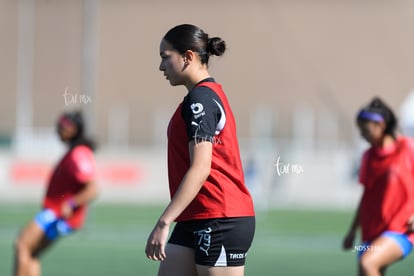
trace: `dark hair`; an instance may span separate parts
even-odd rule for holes
[[[358,114],[357,118],[357,122],[361,122],[367,120],[359,116],[362,112],[368,112],[376,114],[379,114],[383,119],[386,125],[386,127],[384,133],[393,136],[393,137],[397,136],[395,135],[398,123],[395,115],[391,108],[383,101],[378,97],[376,97],[372,99],[372,100],[369,104],[361,109]]]
[[[75,136],[69,141],[70,147],[73,148],[79,145],[84,145],[88,147],[92,150],[96,150],[96,142],[91,139],[86,137],[85,130],[85,124],[82,113],[81,111],[74,111],[70,112],[66,112],[64,113],[60,116],[60,120],[64,118],[69,120],[75,124],[77,128],[77,132]]]
[[[225,41],[218,37],[214,37],[210,38],[208,34],[198,27],[190,24],[183,24],[174,27],[168,31],[165,35],[163,39],[169,43],[176,50],[181,54],[184,54],[188,49],[199,54],[202,64],[208,64],[209,59],[210,55],[214,55],[219,56],[223,55],[226,49],[226,45]]]

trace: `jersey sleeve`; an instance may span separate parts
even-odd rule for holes
[[[408,153],[407,155],[409,159],[408,161],[407,159],[408,165],[407,163],[409,172],[407,173],[411,174],[411,177],[408,177],[408,179],[413,179],[414,173],[414,139],[410,138],[406,138],[407,140],[407,149]],[[409,199],[407,200],[412,209],[414,205],[414,193],[412,189],[414,189],[414,183],[410,183],[411,191]]]
[[[73,164],[72,168],[73,170],[72,172],[76,180],[82,183],[86,183],[94,179],[96,173],[94,156],[91,150],[85,146],[77,146],[73,151],[72,160]]]
[[[359,173],[359,182],[364,186],[366,186],[367,182],[367,177],[368,159],[369,151],[365,151],[363,155],[361,161],[361,163]]]
[[[193,139],[197,141],[208,141],[213,142],[215,135],[219,134],[224,127],[225,123],[225,112],[220,98],[210,88],[201,86],[194,89],[187,95],[183,102],[182,111],[182,115],[185,122],[189,141]]]
[[[409,160],[408,159],[409,165],[410,170],[411,168],[411,172],[414,176],[414,139],[410,138],[406,138],[407,148]]]

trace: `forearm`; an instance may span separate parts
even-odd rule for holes
[[[203,168],[191,167],[187,172],[180,185],[180,186],[169,204],[159,219],[159,223],[164,224],[170,224],[180,215],[196,196],[200,190],[207,178],[209,174],[209,169]]]
[[[359,203],[357,210],[356,209],[355,214],[349,231],[355,233],[358,228],[360,224],[359,214],[360,212],[360,205]]]
[[[78,206],[86,204],[90,202],[97,197],[98,193],[98,191],[97,184],[93,181],[87,183],[83,189],[78,193],[73,196],[71,200],[72,200],[74,205]]]

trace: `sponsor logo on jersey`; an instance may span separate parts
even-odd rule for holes
[[[246,257],[247,253],[229,253],[229,258],[232,259],[244,259]]]
[[[205,115],[207,113],[205,113],[203,105],[200,103],[192,103],[190,107],[194,115],[194,119],[196,119],[200,118],[200,117]]]
[[[190,107],[193,113],[193,114],[197,114],[201,113],[204,109],[203,105],[200,103],[192,103]]]

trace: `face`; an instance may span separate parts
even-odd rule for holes
[[[358,126],[360,130],[361,136],[368,142],[372,145],[380,145],[383,138],[384,138],[385,124],[382,120],[382,122],[377,122],[366,120],[368,121],[360,121],[358,122]]]
[[[63,142],[67,142],[71,140],[77,133],[78,130],[75,124],[67,119],[62,119],[58,122],[57,131],[60,138]]]
[[[170,84],[174,86],[176,85],[180,85],[184,84],[184,76],[183,72],[185,68],[185,60],[184,56],[178,53],[169,43],[164,40],[162,40],[160,44],[160,50],[161,62],[159,68],[159,70],[163,72],[166,79],[170,81]]]

